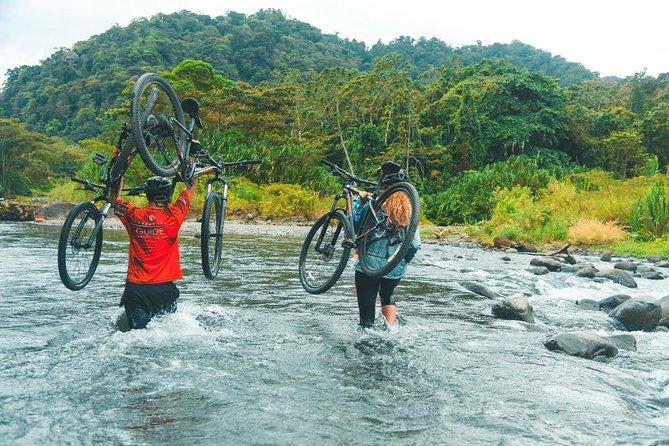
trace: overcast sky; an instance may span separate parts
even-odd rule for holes
[[[485,45],[497,42],[508,43],[515,39],[582,65],[605,76],[627,77],[644,69],[653,76],[669,71],[669,39],[667,35],[669,2],[664,0],[564,0],[558,1],[530,0],[310,0],[197,0],[193,2],[170,0],[0,0],[0,80],[4,80],[6,70],[23,65],[35,65],[61,47],[70,47],[75,43],[105,31],[115,24],[126,26],[136,17],[149,17],[160,12],[169,13],[186,9],[214,17],[231,11],[252,14],[263,8],[280,9],[289,17],[311,24],[325,33],[337,34],[341,37],[363,41],[369,46],[380,40],[386,43],[401,35],[415,37],[436,37],[455,47],[481,42]]]

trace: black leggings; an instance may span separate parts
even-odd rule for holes
[[[171,313],[176,311],[176,301],[179,296],[179,290],[173,282],[169,282],[157,284],[138,284],[126,282],[124,293],[120,304],[125,307],[128,324],[130,329],[144,329],[153,316],[165,313]]]
[[[370,277],[361,272],[355,271],[355,281],[357,298],[360,317],[360,325],[364,327],[371,327],[375,319],[375,306],[377,294],[381,297],[381,306],[391,305],[395,305],[394,295],[393,297],[394,290],[399,283],[401,279],[370,278]]]

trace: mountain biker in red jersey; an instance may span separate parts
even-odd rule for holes
[[[173,281],[183,278],[180,263],[178,233],[188,213],[191,202],[195,195],[196,179],[193,184],[182,192],[174,203],[170,205],[173,191],[173,182],[165,177],[153,176],[145,182],[148,205],[143,208],[135,206],[113,194],[111,198],[115,205],[115,212],[126,229],[130,238],[127,277],[125,288],[120,304],[125,307],[129,329],[145,328],[153,316],[164,313],[170,313],[176,311],[176,301],[180,292]]]

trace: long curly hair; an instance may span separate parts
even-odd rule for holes
[[[409,199],[406,194],[400,191],[397,191],[389,196],[382,204],[390,221],[400,227],[404,227],[408,226],[411,217],[412,207]]]

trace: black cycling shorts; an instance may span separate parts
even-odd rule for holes
[[[152,317],[159,314],[169,313],[176,311],[176,301],[179,296],[179,290],[173,282],[168,282],[157,284],[138,284],[126,282],[124,293],[122,297],[120,305],[125,307],[129,328],[145,328]]]

